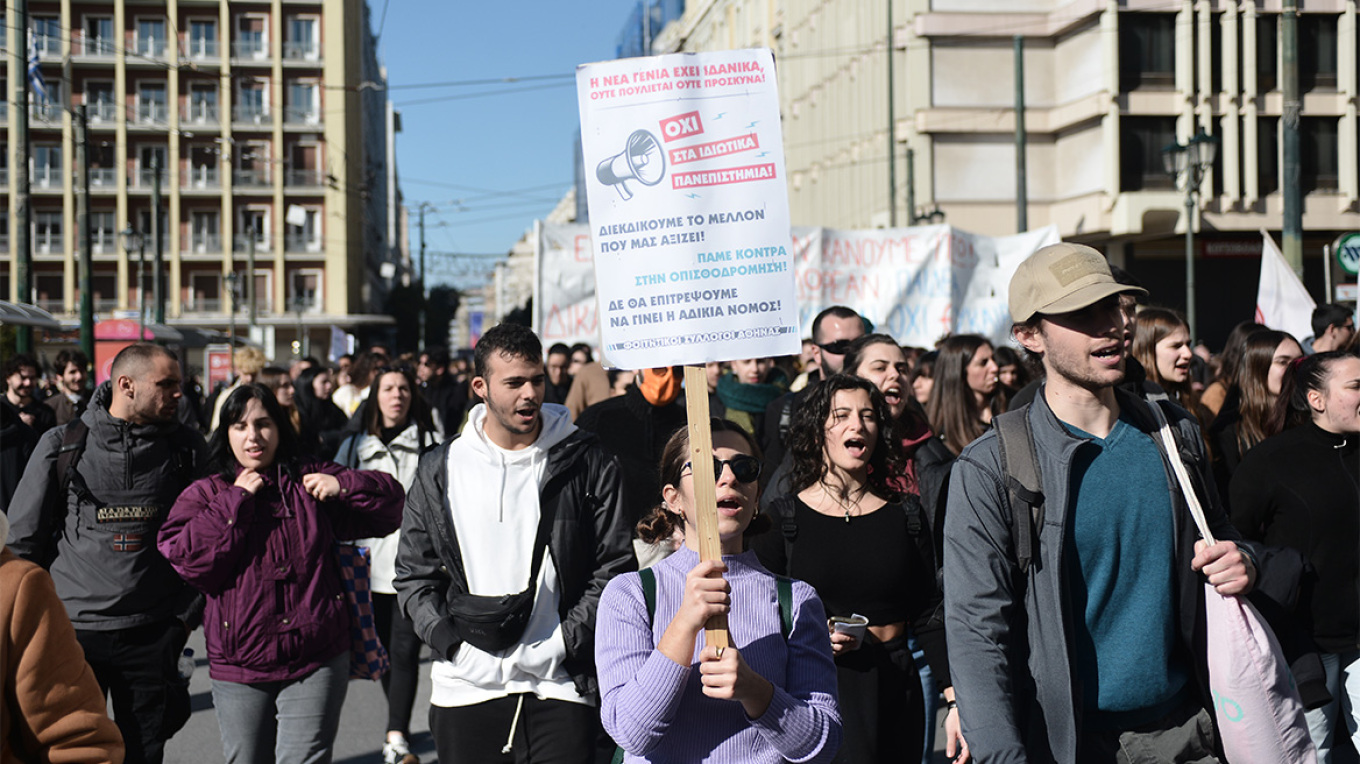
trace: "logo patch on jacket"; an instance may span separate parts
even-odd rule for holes
[[[113,539],[113,550],[117,552],[135,552],[140,551],[143,547],[143,535],[131,533],[115,533]]]
[[[141,521],[154,520],[160,517],[161,511],[160,505],[131,505],[99,507],[96,511],[96,522],[103,523],[136,522]]]

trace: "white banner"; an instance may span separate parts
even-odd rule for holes
[[[772,52],[759,49],[679,54],[587,64],[577,68],[578,94],[604,356],[622,368],[642,368],[798,353],[800,344],[778,98]]]
[[[1060,241],[1055,226],[1011,236],[988,237],[941,225],[898,229],[844,230],[803,227],[792,228],[799,334],[808,336],[814,315],[832,305],[845,305],[857,310],[875,324],[876,330],[890,335],[904,344],[930,348],[945,333],[980,333],[998,343],[1009,341],[1011,323],[1007,305],[1008,284],[1018,264],[1039,248]],[[595,334],[561,335],[562,328],[594,329],[594,282],[565,275],[559,281],[571,281],[576,290],[550,289],[545,281],[535,305],[545,319],[537,326],[545,342],[595,342]],[[543,223],[539,273],[581,274],[591,267],[578,258],[592,251],[588,225]],[[590,319],[576,322],[579,315]]]
[[[596,349],[600,346],[600,338],[595,289],[594,261],[589,229],[584,225],[544,223],[539,223],[539,235],[536,242],[537,264],[537,286],[534,303],[534,327],[543,342],[546,351],[554,343],[574,344],[585,343]]]

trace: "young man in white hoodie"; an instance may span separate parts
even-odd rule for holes
[[[473,409],[459,437],[423,457],[408,495],[396,566],[399,603],[434,654],[430,724],[440,762],[592,762],[598,726],[597,691],[593,661],[595,616],[600,594],[610,577],[636,568],[621,499],[619,464],[601,449],[594,437],[574,427],[564,406],[543,403],[545,375],[540,340],[526,327],[504,324],[489,330],[477,344],[472,388],[484,402]],[[485,626],[468,616],[468,595],[485,598],[475,604],[494,608],[497,596],[532,593],[532,603],[519,611],[528,621],[488,638]],[[536,549],[546,549],[533,576]],[[494,648],[495,638],[509,639],[508,647]]]

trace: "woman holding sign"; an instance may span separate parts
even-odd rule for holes
[[[621,745],[627,762],[735,762],[830,761],[839,744],[841,727],[835,699],[835,677],[821,602],[808,584],[772,576],[745,547],[745,537],[769,525],[755,520],[760,467],[751,438],[735,424],[716,419],[711,422],[719,533],[723,559],[701,562],[688,433],[684,428],[672,436],[662,451],[661,476],[663,503],[639,524],[639,535],[647,542],[669,537],[678,526],[684,534],[684,546],[652,568],[618,576],[607,585],[599,604],[595,635],[603,727]],[[726,614],[732,647],[718,649],[699,640],[707,620]]]
[[[919,641],[950,707],[946,721],[946,753],[967,762],[967,747],[961,740],[945,650],[941,591],[937,588],[930,533],[918,504],[892,486],[905,471],[894,419],[885,398],[872,381],[839,373],[814,387],[794,414],[788,442],[795,463],[790,480],[793,492],[774,501],[770,511],[778,531],[756,541],[758,557],[771,570],[809,581],[826,604],[837,673],[845,739],[836,762],[900,762],[917,760],[923,753],[923,690],[908,643],[908,629]]]

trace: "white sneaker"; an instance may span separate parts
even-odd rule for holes
[[[384,764],[419,764],[419,758],[409,750],[409,745],[404,736],[398,736],[396,740],[386,740],[383,746],[383,758]]]

